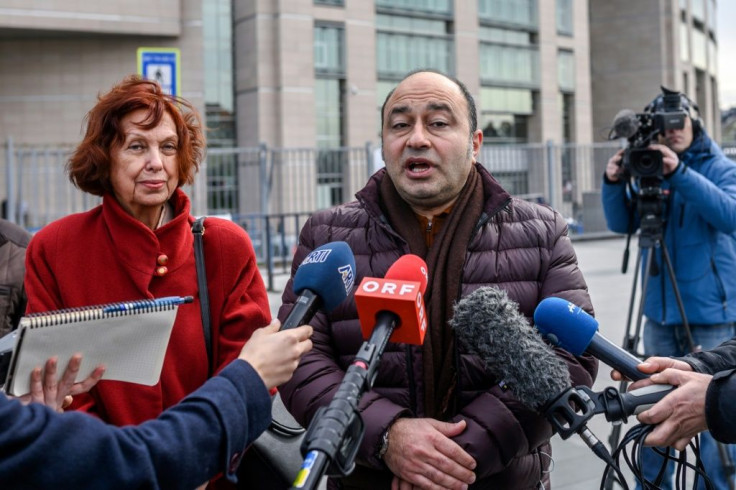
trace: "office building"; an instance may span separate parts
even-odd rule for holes
[[[464,82],[477,101],[480,125],[487,145],[587,145],[604,139],[614,114],[623,107],[642,108],[661,84],[684,91],[699,103],[708,128],[717,128],[715,0],[375,0],[140,0],[93,2],[0,0],[0,139],[17,147],[65,146],[79,142],[83,128],[82,118],[97,97],[125,75],[139,71],[140,52],[177,51],[176,66],[161,65],[174,72],[156,71],[206,115],[210,147],[312,148],[322,157],[327,149],[379,147],[380,105],[390,89],[411,69],[430,67],[450,73]],[[275,210],[272,203],[288,203],[289,187],[266,196],[253,190],[255,175],[231,173],[217,178],[217,185],[238,189],[229,198],[241,212],[268,209],[277,211],[310,210],[348,200],[366,173],[351,177],[350,185],[321,182],[319,168],[299,177],[287,172],[272,178],[300,180],[317,188],[317,195]],[[562,159],[563,175],[546,188],[566,187],[568,182],[593,182],[593,170],[576,158]],[[524,156],[525,170],[550,180],[549,169],[531,170],[531,163],[542,165],[543,156]],[[547,191],[514,181],[510,172],[505,184],[518,194]],[[230,204],[209,204],[209,208],[226,209]],[[204,205],[200,194],[194,204]]]

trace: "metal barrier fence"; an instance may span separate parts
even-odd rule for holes
[[[351,200],[372,173],[383,165],[379,149],[367,144],[361,148],[270,148],[265,145],[253,148],[210,148],[200,170],[200,176],[194,186],[185,190],[199,197],[193,200],[193,214],[225,216],[243,226],[252,238],[259,262],[267,267],[270,275],[279,268],[287,272],[300,228],[311,212]],[[571,234],[583,235],[607,231],[600,203],[601,178],[607,161],[619,146],[615,143],[554,145],[550,143],[503,146],[487,145],[481,149],[479,161],[514,195],[550,204],[567,219]],[[16,146],[8,138],[0,155],[0,194],[3,216],[33,231],[65,215],[90,209],[100,203],[100,198],[83,193],[74,187],[66,177],[65,166],[71,147],[36,147]],[[736,142],[722,146],[727,155],[736,160]]]

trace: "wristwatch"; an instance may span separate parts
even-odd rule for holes
[[[389,431],[391,427],[390,425],[383,434],[381,438],[381,444],[378,451],[377,455],[379,459],[383,459],[388,449],[389,441]]]

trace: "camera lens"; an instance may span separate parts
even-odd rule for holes
[[[656,169],[656,162],[652,159],[650,155],[643,155],[639,162],[639,167],[640,173],[648,175],[651,171]]]

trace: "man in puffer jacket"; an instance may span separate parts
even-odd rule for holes
[[[592,312],[591,302],[563,218],[551,208],[512,198],[477,160],[482,141],[473,100],[463,83],[438,72],[423,70],[409,74],[388,96],[382,110],[382,138],[385,167],[374,174],[353,202],[313,214],[302,229],[292,274],[312,249],[337,239],[348,242],[356,258],[356,285],[365,277],[381,277],[401,255],[411,253],[422,257],[428,265],[429,279],[425,299],[428,327],[423,346],[389,343],[381,360],[373,389],[361,397],[359,409],[366,428],[354,471],[347,478],[329,480],[329,488],[388,489],[393,483],[398,488],[461,488],[526,489],[549,488],[551,426],[535,411],[522,405],[485,369],[481,359],[462,349],[449,325],[455,302],[480,287],[491,285],[504,289],[529,320],[542,298],[560,296]],[[306,427],[318,408],[329,404],[363,341],[355,304],[351,297],[328,315],[319,312],[312,321],[314,350],[303,358],[292,380],[279,389],[289,411]],[[568,366],[573,385],[591,385],[597,370],[597,360],[555,350]],[[279,318],[285,318],[296,299],[291,278],[285,289]]]
[[[648,148],[662,153],[662,177],[659,185],[663,198],[661,212],[661,246],[642,250],[642,280],[648,279],[643,305],[646,318],[643,330],[645,356],[684,356],[697,347],[707,350],[736,335],[736,166],[708,136],[697,115],[697,108],[685,95],[664,89],[645,109],[645,113],[665,113],[665,97],[676,95],[686,116],[683,129],[668,129]],[[603,207],[609,229],[622,233],[634,232],[640,227],[641,219],[632,197],[640,198],[641,178],[635,179],[631,190],[627,188],[627,180],[622,160],[625,150],[620,150],[608,162],[603,179],[602,192]],[[717,446],[708,433],[702,435],[700,455],[707,473],[717,488],[729,488]],[[644,476],[653,482],[663,461],[653,450],[646,450],[643,457]],[[678,303],[662,252],[662,247],[666,248],[673,268],[689,328],[689,334],[684,327]],[[653,267],[648,271],[643,270],[651,251]],[[736,454],[732,446],[727,448],[732,460]],[[671,489],[672,482],[667,480],[662,489]],[[672,474],[675,464],[670,462],[668,475]]]

